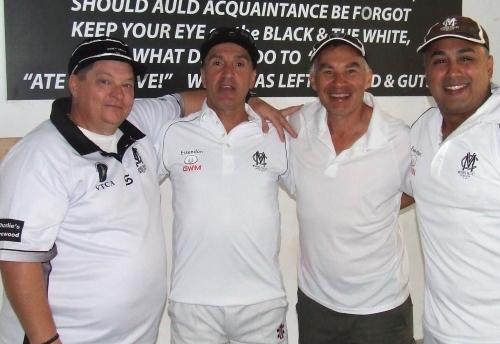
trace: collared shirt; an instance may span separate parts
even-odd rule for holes
[[[131,114],[116,132],[120,134],[116,153],[105,152],[88,139],[67,116],[70,106],[70,99],[59,99],[54,102],[50,121],[44,122],[21,140],[9,153],[0,166],[0,260],[25,262],[42,262],[48,289],[48,298],[56,326],[63,342],[72,343],[152,343],[156,340],[161,315],[163,311],[167,285],[166,252],[161,218],[158,167],[158,158],[151,140],[156,136],[154,128],[161,128],[166,120],[180,115],[180,109],[174,97],[166,97],[161,100],[136,101]],[[23,343],[24,332],[8,300],[4,298],[0,319],[0,343]],[[14,231],[6,230],[10,223],[18,226]]]
[[[291,142],[292,156],[292,165],[297,192],[297,208],[300,232],[300,245],[298,265],[298,283],[303,292],[317,302],[338,312],[356,314],[368,314],[385,311],[401,305],[409,295],[408,261],[398,220],[401,193],[406,190],[405,177],[410,164],[409,153],[409,130],[403,122],[382,112],[372,95],[365,93],[364,102],[374,108],[366,133],[349,148],[337,155],[328,128],[326,110],[318,100],[305,106],[297,113],[291,116],[290,121],[299,137]]]
[[[487,101],[470,117],[443,141],[441,129],[443,118],[438,108],[431,108],[420,117],[411,128],[411,149],[412,159],[411,172],[408,176],[416,203],[417,215],[425,259],[426,280],[424,310],[424,326],[439,340],[448,343],[498,343],[500,336],[500,275],[498,271],[500,264],[500,90],[496,87]]]
[[[174,213],[173,236],[174,256],[170,299],[177,302],[218,306],[248,305],[284,297],[285,293],[278,260],[280,241],[280,218],[277,195],[280,181],[291,188],[288,143],[281,142],[273,126],[267,134],[262,133],[260,118],[247,105],[246,110],[250,121],[241,123],[227,133],[217,115],[205,103],[201,111],[171,123],[165,133],[162,154],[163,169],[170,174],[173,192],[172,204]]]

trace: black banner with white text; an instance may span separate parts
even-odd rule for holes
[[[315,96],[309,86],[308,71],[310,66],[309,55],[314,43],[331,33],[341,31],[357,37],[364,43],[369,63],[374,73],[372,93],[379,96],[413,96],[428,95],[422,63],[422,56],[415,52],[430,26],[446,15],[461,14],[463,1],[453,0],[334,0],[324,0],[288,2],[201,0],[4,0],[6,46],[7,96],[8,100],[39,99],[51,99],[67,95],[67,63],[74,48],[85,38],[106,35],[122,39],[132,47],[135,59],[148,65],[148,74],[138,80],[137,97],[154,97],[178,91],[201,87],[199,47],[212,29],[221,26],[243,27],[251,32],[260,51],[257,80],[255,90],[259,96],[288,97]]]

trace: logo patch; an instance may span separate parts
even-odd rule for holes
[[[194,155],[190,155],[188,156],[184,159],[184,163],[188,165],[190,165],[195,164],[198,160],[198,158]]]
[[[136,166],[138,169],[139,173],[145,173],[147,169],[139,153],[137,148],[132,148],[133,155],[135,160]]]
[[[475,175],[475,174],[474,170],[477,168],[476,163],[479,159],[477,158],[476,153],[472,153],[468,152],[462,159],[461,162],[462,170],[458,170],[458,175],[462,177],[464,179],[468,179],[473,176]]]
[[[448,18],[442,23],[443,27],[439,30],[444,31],[451,31],[459,28],[456,26],[458,21],[456,18]]]
[[[0,219],[0,241],[22,242],[21,241],[22,230],[24,226],[24,221],[17,220],[11,219]]]
[[[277,338],[282,339],[285,337],[285,332],[284,328],[285,328],[284,324],[280,324],[277,330],[278,336],[277,334]]]
[[[252,157],[255,164],[254,163],[253,167],[262,172],[266,171],[266,167],[267,163],[266,160],[268,159],[265,153],[266,152],[262,152],[256,151],[256,152]]]
[[[99,182],[101,183],[105,182],[107,178],[107,174],[108,168],[107,164],[103,163],[96,163],[95,165],[99,178]]]

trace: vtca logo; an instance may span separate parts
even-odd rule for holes
[[[98,174],[99,178],[99,182],[101,183],[106,181],[107,177],[108,168],[107,164],[98,162],[98,163],[95,164],[96,170]]]

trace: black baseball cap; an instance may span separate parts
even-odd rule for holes
[[[211,31],[206,41],[202,44],[201,49],[201,57],[202,65],[210,49],[219,44],[226,43],[233,43],[239,45],[245,49],[246,49],[250,56],[254,68],[256,67],[259,56],[259,52],[257,48],[253,38],[250,32],[246,30],[238,28],[223,27],[219,27]]]
[[[444,18],[431,27],[424,38],[424,42],[421,46],[417,48],[417,52],[425,51],[425,48],[432,42],[442,38],[457,38],[483,45],[489,50],[489,40],[486,31],[475,21],[469,17],[457,16],[451,16]]]
[[[102,36],[101,37],[89,38],[80,43],[74,50],[68,64],[68,75],[74,74],[83,68],[88,66],[93,63],[102,60],[111,60],[129,63],[132,67],[135,76],[143,76],[147,69],[146,65],[135,61],[128,45],[119,39]]]
[[[352,46],[357,49],[364,58],[367,59],[364,47],[360,40],[354,37],[344,33],[338,32],[330,34],[322,40],[316,43],[313,47],[310,58],[311,63],[316,58],[320,51],[326,47],[333,42],[343,42]]]

